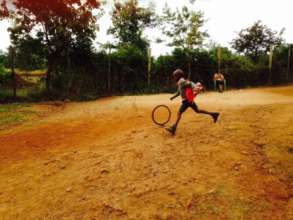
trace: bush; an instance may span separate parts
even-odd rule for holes
[[[10,72],[6,70],[3,66],[0,65],[0,88],[2,87],[6,87],[10,85],[12,80],[11,77],[11,76]]]

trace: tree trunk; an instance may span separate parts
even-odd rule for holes
[[[50,91],[51,83],[51,76],[53,65],[52,67],[53,63],[52,65],[52,61],[49,57],[48,62],[48,68],[46,78],[46,87],[47,91]]]
[[[268,85],[271,85],[272,83],[272,69],[273,55],[273,48],[274,50],[273,45],[270,46],[269,62],[269,72],[268,81]]]
[[[47,91],[50,91],[50,87],[51,75],[51,71],[49,67],[48,68],[46,78],[46,87]]]
[[[149,46],[148,51],[148,69],[147,82],[149,88],[151,84],[151,66],[152,62],[151,53],[151,49]]]
[[[109,49],[108,60],[108,67],[107,82],[107,89],[110,94],[112,90],[111,80],[112,82],[111,71],[111,49]]]
[[[188,62],[188,78],[190,81],[191,77],[191,64],[189,60]]]
[[[13,95],[13,99],[16,100],[17,93],[16,92],[17,84],[15,74],[15,49],[12,47],[10,47],[10,51],[11,67],[11,75],[12,79]]]
[[[289,43],[288,50],[288,56],[287,71],[286,76],[287,84],[289,82],[289,78],[290,66],[291,52],[291,46]]]
[[[221,63],[222,53],[221,55],[222,52],[221,47],[218,47],[217,50],[217,59],[218,69],[218,73],[222,72],[221,71]]]

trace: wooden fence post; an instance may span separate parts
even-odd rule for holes
[[[11,72],[12,81],[13,93],[13,98],[15,102],[17,95],[16,89],[17,87],[17,85],[15,73],[15,50],[12,46],[9,48],[10,56]]]
[[[288,56],[287,71],[286,78],[287,82],[289,82],[289,78],[290,66],[291,52],[291,46],[289,43],[288,48]]]

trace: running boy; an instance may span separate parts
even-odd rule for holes
[[[186,111],[186,109],[190,107],[197,113],[210,115],[213,119],[214,122],[218,122],[217,121],[219,114],[218,112],[209,112],[204,110],[200,110],[197,106],[193,100],[196,95],[203,89],[203,87],[200,83],[196,83],[196,84],[191,81],[187,80],[186,74],[180,69],[176,69],[173,73],[173,77],[176,82],[178,87],[178,91],[174,96],[169,99],[172,100],[180,95],[182,99],[182,103],[177,115],[177,119],[173,126],[172,126],[166,129],[172,134],[175,135],[178,124],[181,118],[182,113]],[[190,94],[190,90],[192,94]]]

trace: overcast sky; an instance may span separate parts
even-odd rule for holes
[[[283,28],[286,28],[283,36],[288,43],[293,43],[293,24],[292,26],[293,16],[292,10],[293,0],[197,0],[192,7],[195,10],[204,12],[204,18],[207,20],[203,28],[208,32],[210,36],[209,40],[216,42],[224,46],[229,46],[229,42],[236,37],[236,32],[238,32],[242,29],[251,26],[255,21],[260,20],[269,27],[275,31],[279,31]],[[99,20],[100,30],[97,37],[97,42],[101,42],[101,43],[114,40],[105,34],[111,23],[109,12],[112,7],[113,1],[110,0],[105,7],[106,14]],[[172,8],[181,7],[184,5],[190,5],[188,0],[159,0],[155,1],[145,0],[139,0],[141,5],[147,5],[151,2],[155,3],[157,13],[160,13],[166,2]],[[9,45],[9,36],[7,30],[9,23],[6,21],[0,21],[0,49],[5,50]],[[169,53],[172,49],[163,44],[157,44],[153,42],[151,44],[153,55],[157,56],[161,54]],[[156,38],[160,36],[160,32],[156,30],[149,30],[145,33],[151,41],[155,41]]]

